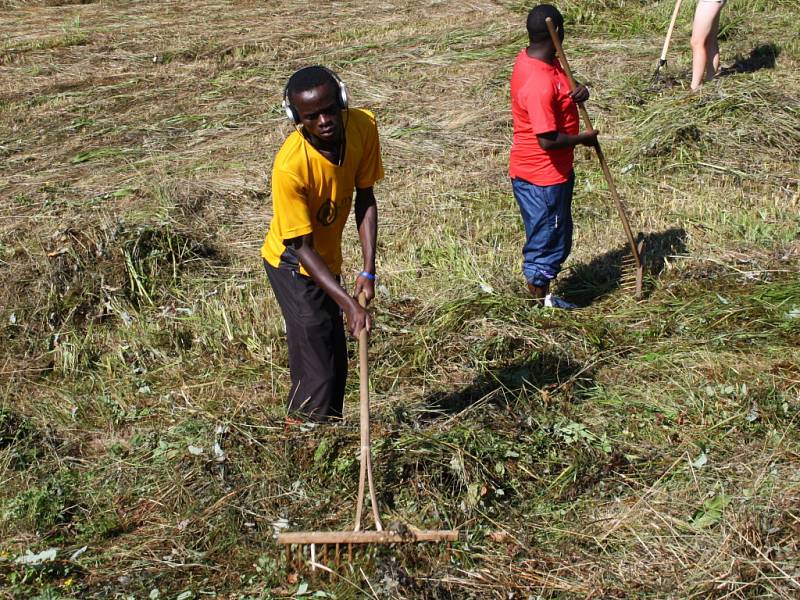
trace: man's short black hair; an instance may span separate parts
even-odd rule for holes
[[[286,96],[291,101],[292,96],[315,88],[328,83],[333,84],[334,88],[338,87],[337,81],[329,70],[319,65],[315,65],[302,68],[294,73],[289,79],[286,86]]]
[[[528,15],[526,25],[531,45],[549,39],[549,34],[545,20],[549,17],[552,21],[555,29],[563,31],[564,21],[563,16],[556,7],[548,4],[542,4],[531,9]]]

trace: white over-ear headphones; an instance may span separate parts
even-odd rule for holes
[[[330,75],[337,85],[338,89],[337,100],[338,107],[343,110],[348,108],[348,94],[346,86],[342,80],[331,70],[321,65],[314,65],[316,66],[304,68],[317,68],[321,69]],[[283,106],[286,116],[293,124],[298,125],[301,121],[300,116],[292,105],[289,96],[289,83],[288,80],[284,89],[282,106]],[[292,81],[290,76],[289,81]]]

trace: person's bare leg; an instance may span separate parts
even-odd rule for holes
[[[709,38],[705,47],[706,57],[706,63],[704,75],[704,81],[709,81],[713,79],[716,73],[714,65],[715,53],[714,42]]]
[[[701,86],[713,62],[713,55],[709,55],[709,50],[713,48],[709,42],[715,22],[718,27],[718,18],[721,7],[720,3],[700,0],[697,5],[693,25],[691,40],[691,45],[693,54],[691,90],[695,90]]]
[[[695,25],[691,39],[692,55],[692,78],[690,86],[692,90],[697,89],[702,84],[706,69],[707,59],[707,51],[704,37],[702,37],[700,32]]]
[[[712,42],[709,53],[710,55],[714,74],[707,78],[710,79],[717,75],[720,71],[720,55],[718,38],[719,30],[719,24],[721,11],[720,9],[715,17],[710,36]]]

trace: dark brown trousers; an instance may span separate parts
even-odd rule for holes
[[[281,309],[286,326],[291,384],[288,400],[288,412],[314,421],[325,421],[341,418],[347,372],[347,352],[342,313],[337,304],[310,278],[293,269],[273,267],[264,261],[266,272]]]

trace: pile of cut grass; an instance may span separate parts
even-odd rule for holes
[[[742,178],[767,178],[772,185],[782,187],[797,181],[797,172],[790,167],[800,159],[800,113],[795,102],[785,94],[785,88],[762,78],[754,78],[749,81],[738,81],[735,86],[711,86],[698,96],[664,95],[633,112],[631,119],[638,143],[630,149],[626,160],[637,163],[646,161],[646,169],[651,174],[671,165],[695,164],[733,173]],[[706,157],[721,158],[724,164],[716,165],[705,163]],[[781,168],[780,179],[775,179],[776,167]]]

